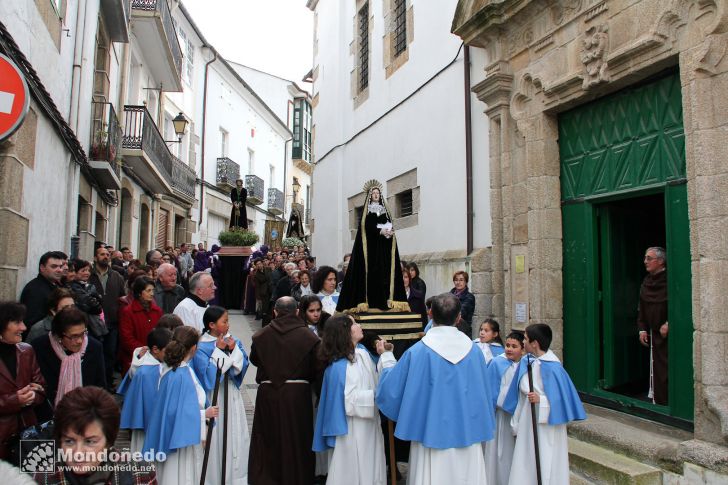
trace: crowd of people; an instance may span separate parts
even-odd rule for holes
[[[153,460],[156,471],[120,469],[100,478],[94,471],[100,462],[70,463],[67,470],[41,476],[42,483],[117,483],[123,473],[129,483],[197,484],[203,472],[208,483],[228,483],[276,484],[349,483],[354,475],[360,483],[387,484],[385,418],[396,423],[393,436],[410,443],[408,483],[536,484],[529,403],[536,403],[539,432],[548,437],[541,442],[542,468],[552,483],[568,483],[565,423],[585,417],[574,388],[554,353],[549,350],[551,331],[546,325],[533,325],[502,340],[498,323],[490,318],[481,324],[476,340],[470,335],[475,305],[464,270],[454,273],[451,292],[429,297],[417,264],[396,261],[402,285],[396,284],[402,301],[422,319],[421,339],[396,358],[391,343],[365,332],[350,314],[337,311],[349,268],[349,254],[338,267],[317,264],[305,246],[274,252],[263,246],[252,255],[244,282],[242,311],[260,320],[263,328],[254,335],[249,350],[230,331],[228,311],[216,304],[220,264],[215,247],[208,253],[201,245],[191,251],[184,244],[177,248],[153,249],[139,262],[128,249],[98,245],[93,262],[71,259],[58,250],[45,253],[39,260],[39,273],[22,291],[20,302],[0,303],[0,422],[0,458],[12,461],[19,431],[53,417],[59,447],[74,442],[77,448],[111,449],[120,429],[131,431],[131,451],[165,453],[165,460]],[[252,430],[250,434],[240,388],[249,363],[256,365],[258,388]],[[526,359],[533,364],[533,389],[524,380]],[[95,411],[78,418],[84,409]]]

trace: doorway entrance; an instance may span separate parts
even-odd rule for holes
[[[678,74],[670,73],[659,78],[624,90],[559,115],[559,142],[561,165],[564,309],[564,362],[584,400],[687,428],[692,424],[694,395],[693,382],[691,265],[681,92]],[[637,314],[640,285],[646,273],[643,262],[645,250],[654,245],[667,249],[668,311],[669,330],[668,402],[666,406],[656,405],[647,399],[649,376],[649,351],[638,342]]]
[[[599,314],[601,350],[599,387],[610,392],[650,402],[647,398],[649,387],[649,349],[638,343],[636,327],[640,286],[646,272],[642,263],[646,248],[657,246],[665,248],[665,223],[664,194],[659,194],[627,198],[595,205],[598,233],[599,275],[598,290],[601,295],[598,310]]]

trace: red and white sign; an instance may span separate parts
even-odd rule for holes
[[[29,105],[30,97],[27,84],[23,75],[14,62],[0,53],[0,141],[4,140],[13,134],[22,123],[27,113]]]

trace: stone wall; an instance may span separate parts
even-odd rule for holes
[[[554,349],[563,348],[562,246],[557,113],[627,87],[671,67],[680,69],[686,149],[692,267],[695,388],[695,438],[725,445],[728,440],[728,363],[724,358],[728,344],[728,170],[728,95],[728,3],[724,0],[594,0],[535,1],[460,0],[453,23],[453,32],[469,44],[486,50],[485,79],[473,89],[485,104],[490,123],[491,201],[493,248],[489,252],[494,314],[504,313],[506,322],[513,322],[514,292],[511,273],[514,250],[526,247],[528,322],[545,321],[555,329]]]

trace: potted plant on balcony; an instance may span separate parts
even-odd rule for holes
[[[105,160],[111,162],[116,160],[116,147],[108,143],[109,136],[108,132],[101,130],[97,131],[89,151],[89,158],[92,160]]]

